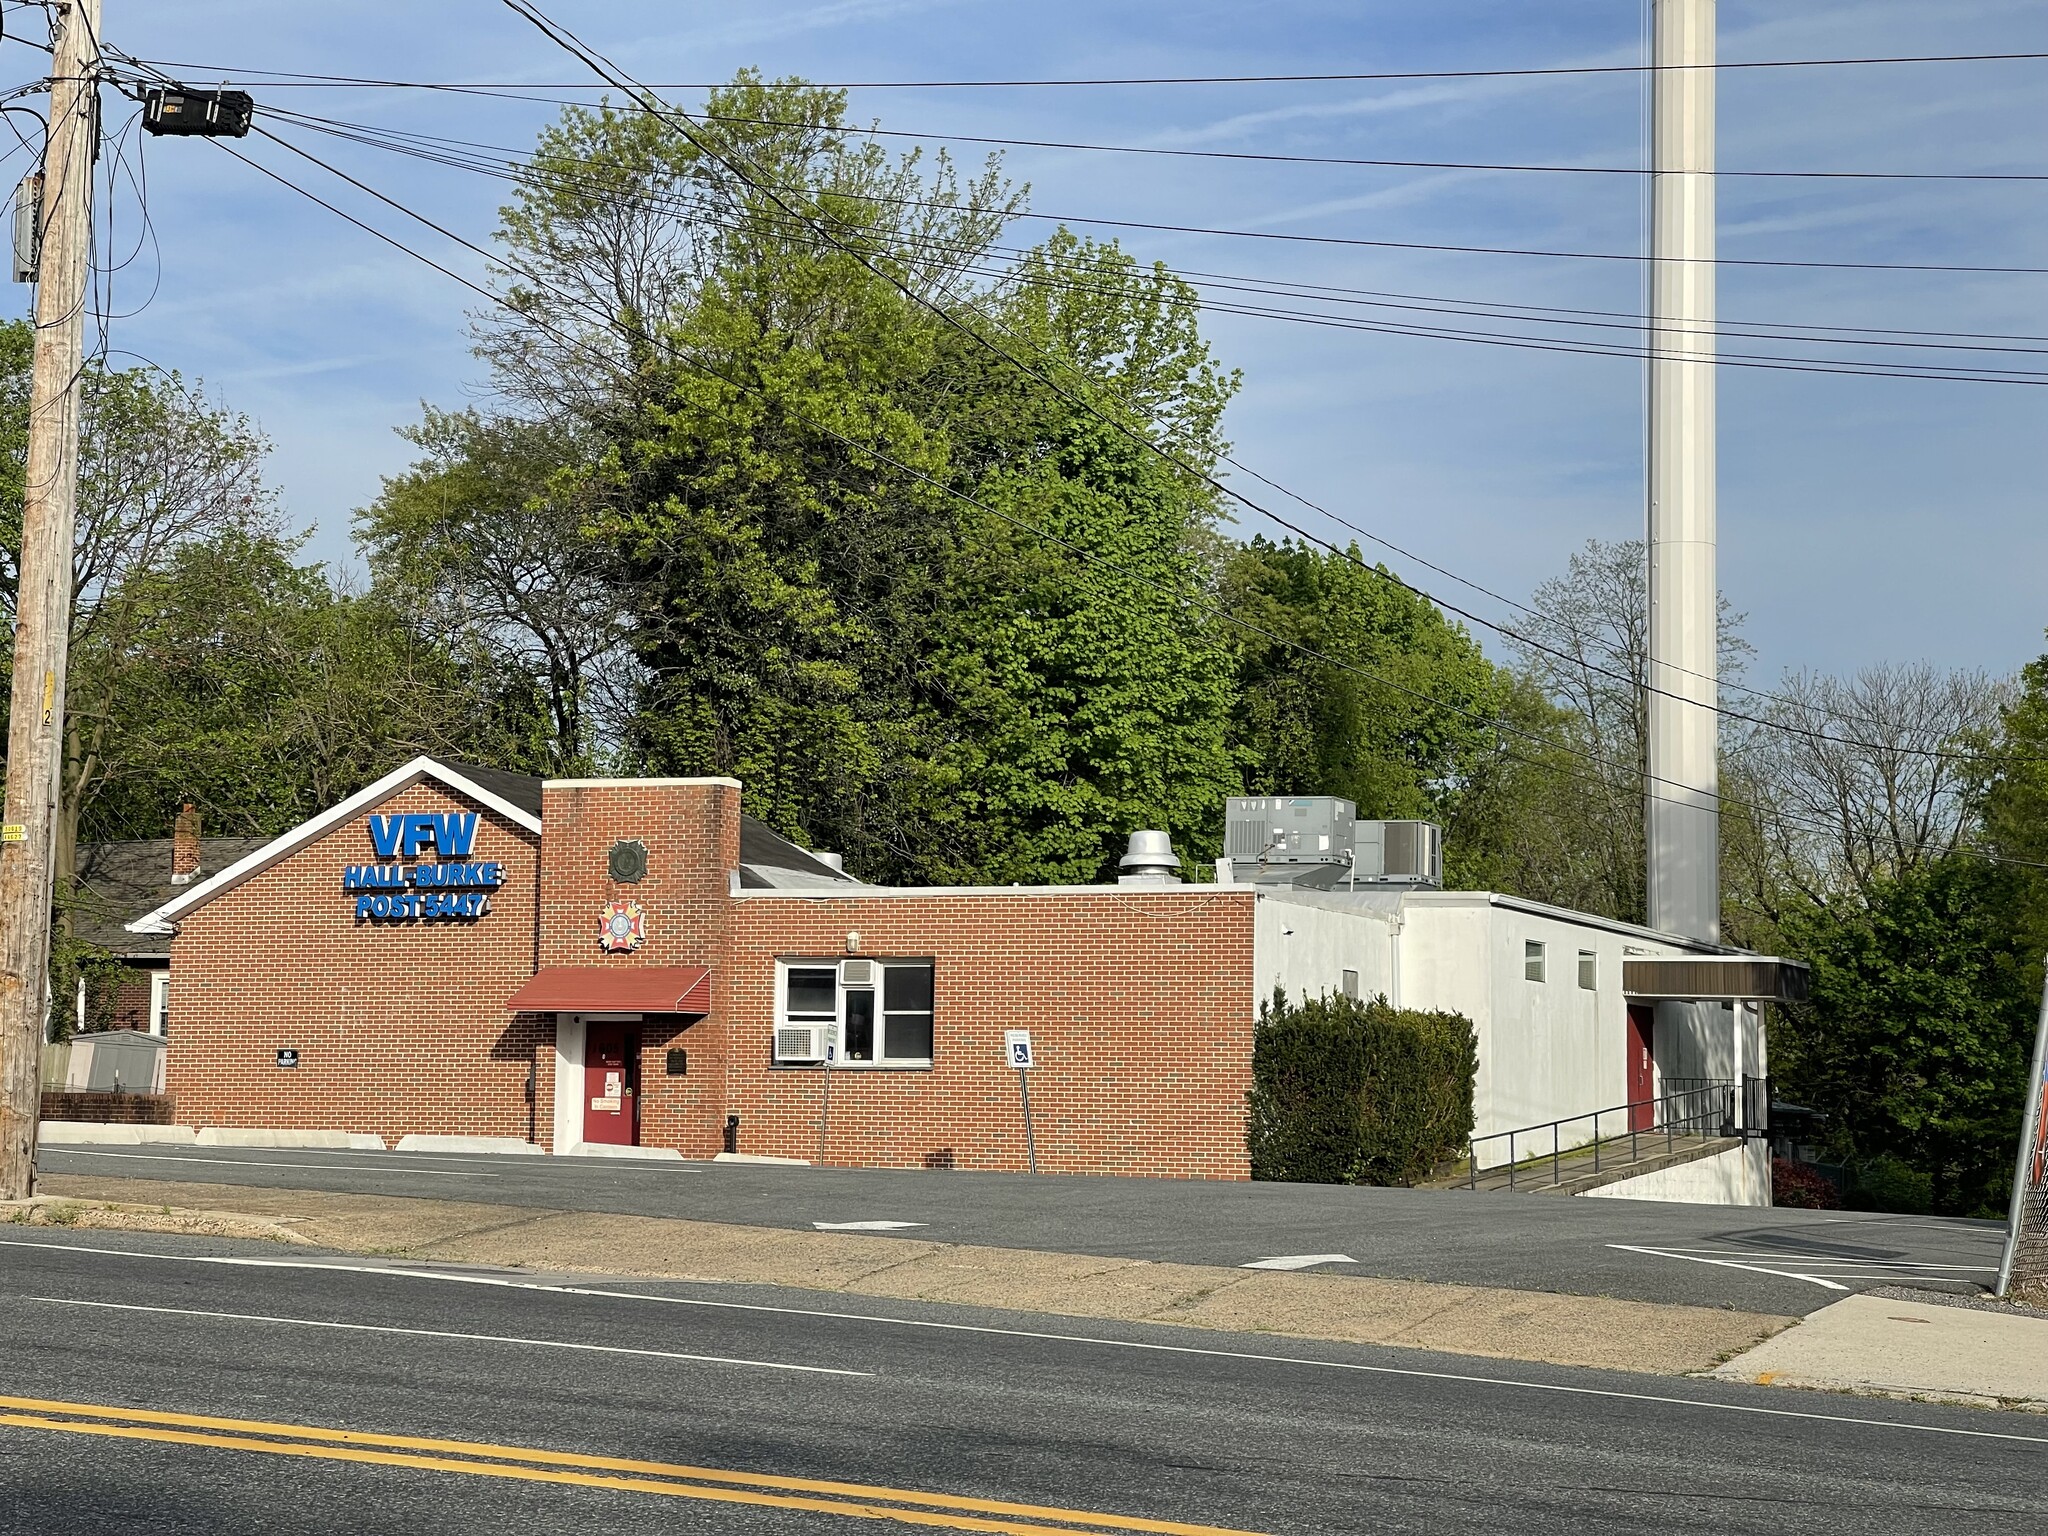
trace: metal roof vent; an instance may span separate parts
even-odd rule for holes
[[[1138,884],[1152,885],[1179,884],[1179,857],[1172,849],[1169,834],[1158,830],[1138,830],[1130,835],[1127,853],[1120,861],[1119,885]]]

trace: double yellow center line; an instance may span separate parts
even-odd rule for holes
[[[1028,1536],[1059,1530],[1147,1533],[1151,1536],[1255,1536],[1224,1528],[893,1488],[482,1443],[156,1411],[126,1407],[0,1396],[0,1426],[371,1465],[403,1467],[475,1476],[890,1520],[912,1525]]]

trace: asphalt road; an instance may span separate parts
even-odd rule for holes
[[[533,1208],[594,1211],[805,1229],[821,1224],[900,1223],[879,1235],[1224,1266],[1299,1255],[1344,1255],[1350,1262],[1317,1266],[1331,1271],[1804,1314],[1859,1288],[1905,1284],[1967,1294],[1993,1280],[2004,1235],[1999,1223],[1853,1213],[1717,1207],[1543,1195],[1296,1185],[563,1158],[217,1148],[44,1146],[37,1156],[42,1172],[460,1199]]]
[[[1056,1530],[1183,1532],[1192,1525],[1271,1533],[1572,1532],[2036,1532],[2048,1497],[2048,1423],[2031,1416],[1323,1345],[891,1303],[824,1304],[812,1293],[583,1281],[576,1290],[503,1286],[485,1274],[381,1275],[278,1256],[276,1248],[112,1233],[23,1232],[0,1243],[0,1533],[181,1533],[568,1530],[830,1532],[881,1510],[937,1529]]]

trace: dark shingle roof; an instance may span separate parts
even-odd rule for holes
[[[542,778],[446,758],[434,759],[439,764],[510,804],[538,818],[542,810]]]
[[[126,933],[124,924],[143,916],[174,897],[272,841],[259,835],[203,838],[199,873],[189,883],[171,884],[173,838],[81,844],[78,850],[75,900],[71,910],[73,936],[115,954],[162,953],[169,942],[164,935]]]

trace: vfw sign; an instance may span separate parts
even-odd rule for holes
[[[357,921],[384,922],[474,920],[488,912],[490,893],[503,884],[502,865],[496,861],[470,862],[477,820],[476,813],[419,813],[370,816],[365,821],[376,862],[346,866],[343,891],[355,895]]]

